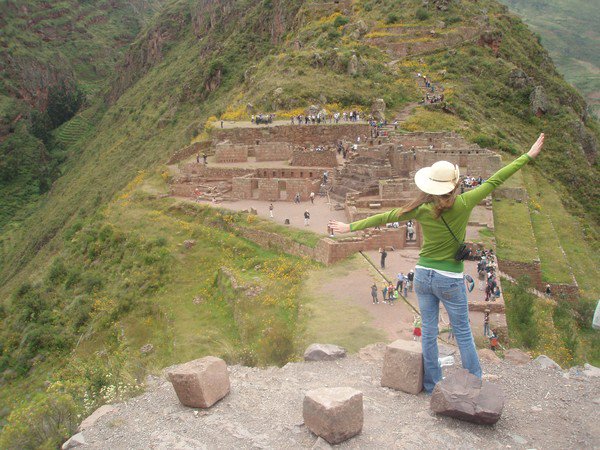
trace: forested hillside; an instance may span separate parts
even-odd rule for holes
[[[100,404],[136,392],[146,372],[210,352],[250,364],[280,364],[294,358],[302,328],[298,288],[309,262],[260,249],[235,235],[233,225],[244,226],[251,220],[242,215],[188,207],[163,197],[169,175],[165,165],[171,155],[200,135],[208,139],[214,118],[246,119],[248,106],[286,118],[314,104],[327,108],[369,111],[374,98],[384,98],[390,119],[408,103],[421,100],[422,93],[415,80],[417,72],[444,86],[445,101],[418,109],[410,121],[413,130],[452,130],[507,157],[524,152],[541,130],[547,135],[545,152],[531,169],[581,232],[576,238],[586,250],[596,248],[600,215],[597,144],[600,134],[598,123],[586,115],[584,98],[560,76],[546,50],[517,16],[495,1],[381,0],[328,2],[291,0],[173,0],[165,2],[87,2],[37,3],[3,1],[0,65],[2,69],[0,189],[0,410],[7,424],[1,443],[31,444],[17,439],[49,408],[66,410],[71,420]],[[245,281],[268,287],[249,302],[249,309],[234,313],[214,288],[229,289],[221,269],[243,270]],[[48,433],[48,442],[55,443],[70,432],[72,423]],[[139,354],[139,347],[149,341],[160,343],[149,358]],[[186,254],[182,242],[192,239],[199,245]],[[144,23],[160,3],[160,13]],[[70,39],[79,30],[86,39]],[[197,310],[189,300],[200,298]]]

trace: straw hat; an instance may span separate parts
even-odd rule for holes
[[[417,171],[415,175],[415,183],[419,189],[426,193],[434,195],[441,195],[449,193],[455,188],[458,183],[460,174],[458,166],[446,161],[438,161],[431,166],[423,168]]]

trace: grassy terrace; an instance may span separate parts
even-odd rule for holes
[[[493,203],[493,210],[498,258],[529,263],[538,258],[538,252],[536,246],[536,242],[530,218],[528,206],[524,203],[518,203],[514,200],[504,199],[495,199]],[[518,187],[522,186],[522,176],[519,171],[504,184],[505,187]]]
[[[566,254],[566,260],[560,264],[562,268],[569,267],[574,275],[585,298],[592,299],[598,299],[600,295],[599,271],[600,261],[598,254],[596,241],[594,239],[595,229],[583,226],[579,219],[574,216],[568,214],[561,202],[561,196],[556,185],[552,185],[549,181],[533,171],[526,171],[524,179],[531,196],[535,198],[539,204],[541,213],[546,215],[553,225],[552,234],[543,237],[556,243],[556,238]],[[560,249],[555,250],[561,253]]]

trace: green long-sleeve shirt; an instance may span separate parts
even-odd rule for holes
[[[417,264],[424,267],[458,273],[463,272],[464,266],[463,261],[457,261],[453,258],[459,246],[441,220],[433,217],[433,203],[425,203],[410,211],[401,214],[401,208],[397,208],[385,213],[378,214],[350,224],[351,231],[356,231],[393,222],[415,219],[421,224],[424,238],[419,260]],[[443,212],[443,216],[457,238],[463,242],[465,238],[468,220],[472,209],[477,205],[495,189],[532,159],[528,155],[524,154],[497,172],[477,188],[459,195],[450,209]]]

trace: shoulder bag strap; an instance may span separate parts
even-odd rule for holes
[[[462,244],[461,241],[458,240],[452,231],[443,217],[443,216],[440,215],[440,217],[448,230],[451,234],[454,239],[457,243]]]

